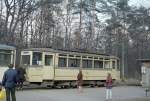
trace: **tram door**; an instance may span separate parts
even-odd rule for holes
[[[46,80],[52,80],[54,76],[54,54],[53,54],[46,52],[44,53],[42,54],[44,54],[43,57],[44,62],[43,71],[43,79]]]
[[[150,67],[148,67],[146,73],[146,85],[149,86],[150,86]]]
[[[42,52],[35,52],[29,51],[31,52],[27,51],[23,51],[22,54],[22,65],[26,67],[26,73],[27,77],[26,80],[30,82],[42,82],[43,76],[43,61],[42,56],[43,56]]]
[[[143,64],[141,68],[142,78],[142,82],[141,80],[142,86],[146,87],[150,86],[150,65],[149,67],[146,63],[145,65]]]

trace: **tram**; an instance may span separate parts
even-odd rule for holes
[[[0,84],[2,81],[3,75],[6,70],[8,69],[8,65],[10,64],[14,64],[15,67],[16,53],[16,48],[15,47],[2,44],[0,44]]]
[[[112,75],[113,80],[120,80],[120,73],[119,58],[117,57],[104,54],[93,53],[83,52],[72,51],[56,50],[48,48],[28,48],[30,49],[26,49],[22,50],[21,55],[21,60],[20,64],[26,71],[26,81],[31,84],[33,83],[36,84],[43,84],[49,86],[60,86],[58,85],[65,86],[76,86],[76,83],[77,75],[80,69],[82,70],[84,83],[92,86],[99,85],[103,84],[105,81],[107,73],[111,73]]]

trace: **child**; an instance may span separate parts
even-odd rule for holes
[[[113,99],[112,98],[112,78],[110,73],[108,73],[106,80],[106,101]]]

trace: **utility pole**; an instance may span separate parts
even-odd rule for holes
[[[124,39],[123,37],[122,42],[122,57],[121,55],[122,59],[121,57],[122,62],[121,60],[122,64],[122,78],[124,81],[125,71],[125,67],[124,62],[125,58],[124,60],[125,56],[124,58],[125,52]]]
[[[92,3],[92,27],[91,40],[92,38],[91,42],[92,44],[93,40],[95,33],[95,12],[96,4],[96,0],[93,0]],[[89,45],[92,46],[92,45],[93,44]],[[90,46],[90,48],[91,48],[91,47]]]
[[[129,1],[125,0],[124,2],[124,6],[122,10],[123,10],[123,29],[124,27],[123,32],[124,35],[122,37],[122,78],[124,81],[125,77],[125,48],[126,50],[125,46],[125,42],[126,28],[126,15],[125,11],[127,7],[127,2]],[[127,68],[127,67],[126,66],[126,68]]]
[[[81,36],[82,24],[82,15],[83,9],[82,11],[83,7],[81,6],[83,6],[82,2],[83,4],[82,0],[80,0],[80,18],[79,31],[77,34],[77,41],[76,39],[77,43],[76,41],[77,46],[75,47],[79,48],[81,43],[80,40],[81,42]]]
[[[93,9],[92,12],[92,17],[93,15],[92,20],[92,35],[96,34],[95,33],[95,10],[96,2],[97,1],[93,0],[92,9]]]
[[[121,62],[120,63],[122,64],[120,66],[122,67],[120,68],[120,76],[122,80],[124,80],[124,76],[125,76],[125,65],[124,64],[126,63],[124,62],[125,61],[125,44],[124,44],[124,34],[125,34],[125,9],[124,8],[120,10],[117,9],[117,15],[119,19],[121,18],[122,19],[123,18],[123,31],[122,28],[120,29],[121,30],[120,33],[117,33],[121,35],[122,39],[121,39],[121,43],[120,43],[121,49],[119,49],[121,51]],[[121,0],[117,0],[117,6],[119,3],[124,2],[124,1]],[[119,31],[116,31],[119,32]],[[120,7],[118,6],[120,8]],[[123,13],[121,14],[121,13]],[[120,16],[121,15],[121,16]],[[119,29],[118,29],[119,30]]]
[[[82,0],[80,0],[80,21],[79,30],[80,35],[81,34],[82,22]]]

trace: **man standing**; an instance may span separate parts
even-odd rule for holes
[[[77,82],[79,94],[80,93],[84,92],[83,91],[82,87],[83,81],[83,77],[82,70],[79,70],[79,72],[77,76]]]
[[[15,69],[13,69],[13,64],[11,64],[7,67],[9,67],[9,69],[5,71],[5,72],[3,76],[2,84],[5,88],[6,92],[6,101],[10,101],[10,93],[11,95],[12,101],[16,101],[15,88],[15,87],[17,83],[17,73]]]

